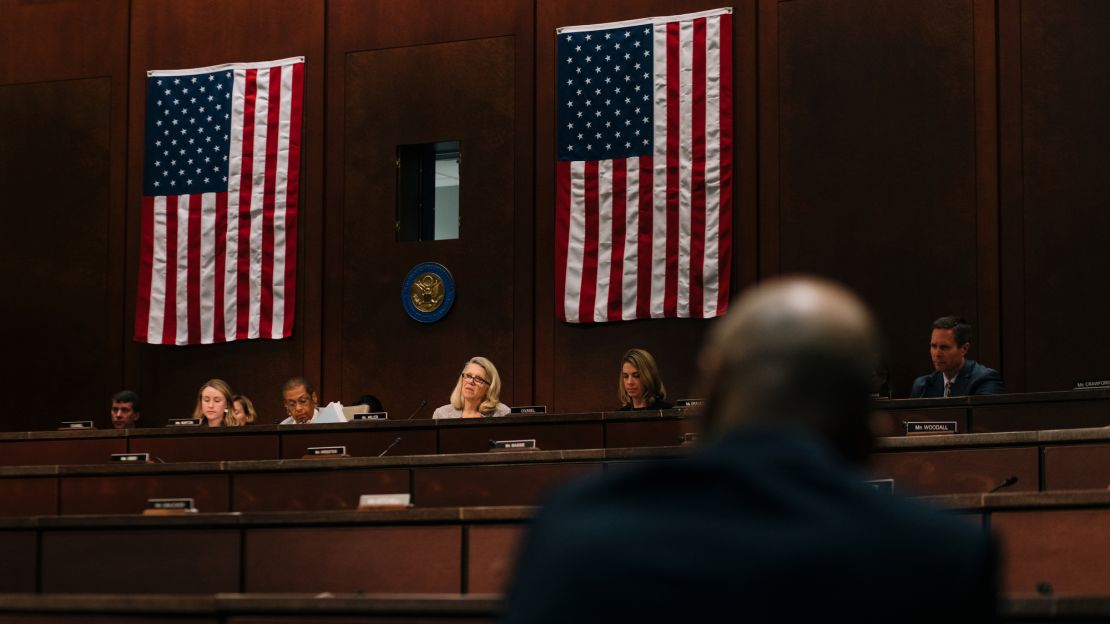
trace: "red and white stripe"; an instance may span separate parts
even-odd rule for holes
[[[637,22],[654,26],[654,150],[650,156],[598,161],[558,161],[556,176],[556,293],[562,297],[557,309],[560,320],[575,323],[607,322],[643,318],[709,318],[724,314],[728,305],[732,238],[732,16],[728,9]]]
[[[294,313],[300,152],[304,70],[303,59],[289,59],[272,63],[240,64],[205,69],[233,69],[229,192],[144,197],[139,284],[136,311],[135,340],[155,344],[201,344],[258,338],[279,339],[291,336]],[[163,73],[202,73],[203,69]]]

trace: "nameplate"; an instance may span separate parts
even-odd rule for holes
[[[545,405],[531,405],[527,406],[516,406],[510,407],[510,413],[515,414],[545,414],[547,410]]]
[[[535,449],[537,448],[536,441],[535,439],[521,439],[517,440],[495,440],[491,441],[491,447],[495,450],[512,450]]]
[[[675,401],[674,407],[677,409],[683,409],[695,407],[701,407],[705,405],[706,401],[705,399],[679,399]]]
[[[381,411],[379,412],[375,412],[357,413],[353,415],[353,421],[378,420],[384,420],[388,419],[388,411]]]
[[[879,479],[877,480],[870,480],[865,482],[868,486],[872,487],[875,491],[886,494],[894,494],[894,479]]]
[[[404,509],[411,506],[411,494],[371,494],[361,495],[359,499],[358,510],[364,510]]]
[[[681,435],[679,439],[682,445],[689,445],[693,444],[697,441],[698,435],[696,432],[688,432]]]
[[[168,420],[167,427],[197,427],[202,426],[203,422],[201,418],[177,418]]]
[[[345,456],[347,455],[346,446],[325,446],[321,447],[308,447],[306,457],[330,457]]]
[[[157,498],[153,499],[148,499],[146,508],[142,515],[173,515],[197,513],[198,511],[195,505],[193,498]]]
[[[1075,382],[1074,389],[1095,389],[1110,388],[1110,380],[1090,380],[1088,381],[1079,381]]]
[[[81,421],[63,421],[58,430],[83,429],[96,429],[92,420],[83,420]]]
[[[140,452],[138,453],[123,453],[111,454],[110,458],[112,462],[129,463],[149,463],[150,459],[150,452]]]
[[[953,434],[957,433],[957,421],[942,421],[940,422],[904,422],[906,435],[936,435]]]

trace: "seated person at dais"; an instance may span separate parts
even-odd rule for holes
[[[235,426],[239,424],[230,413],[231,400],[233,393],[228,383],[220,379],[211,379],[204,383],[198,391],[197,402],[192,417],[203,419],[203,423],[208,427]]]
[[[962,318],[954,316],[945,316],[933,322],[930,344],[930,353],[935,372],[919,377],[914,381],[911,392],[911,398],[939,398],[974,395],[999,394],[1005,392],[1002,378],[999,372],[965,357],[971,345],[972,325]]]
[[[450,403],[437,408],[433,414],[433,419],[454,418],[469,418],[503,416],[510,414],[510,408],[499,401],[501,382],[496,368],[492,362],[484,357],[478,356],[472,358],[467,362],[459,376],[457,383],[451,395]]]
[[[618,396],[621,403],[620,411],[637,410],[652,410],[671,409],[673,405],[665,401],[666,391],[653,356],[645,350],[633,348],[629,350],[622,356],[618,390]]]
[[[238,425],[244,425],[254,423],[257,419],[257,413],[250,399],[244,395],[234,395],[231,402],[232,408],[230,415]]]
[[[125,429],[134,428],[141,415],[141,401],[138,394],[129,390],[124,390],[119,392],[112,397],[111,416],[111,423],[114,429]]]
[[[303,377],[295,377],[286,381],[282,387],[283,403],[286,409],[288,417],[281,422],[282,425],[291,424],[305,424],[313,422],[319,412],[317,407],[318,401],[313,384]]]

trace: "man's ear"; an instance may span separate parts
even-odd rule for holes
[[[971,342],[967,342],[960,346],[959,348],[961,355],[962,356],[966,356],[967,353],[970,347]]]

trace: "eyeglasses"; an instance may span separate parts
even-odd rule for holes
[[[480,377],[464,373],[460,376],[464,382],[469,381],[481,385],[489,385],[490,382]]]
[[[289,400],[284,402],[285,407],[290,410],[295,408],[299,406],[305,407],[311,404],[312,400],[311,397],[303,396],[295,400]]]

